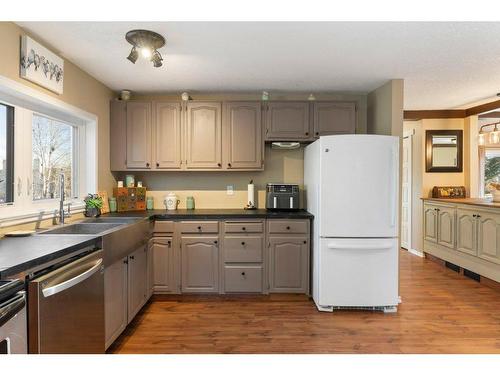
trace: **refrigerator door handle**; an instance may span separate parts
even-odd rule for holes
[[[393,147],[392,146],[390,157],[390,168],[392,175],[391,177],[389,198],[391,202],[390,213],[390,224],[393,228],[396,224],[396,203],[397,199],[396,195],[397,187],[396,189],[398,172],[395,166],[395,159],[397,155]]]
[[[392,243],[369,244],[349,244],[332,242],[327,244],[327,248],[329,249],[342,250],[385,250],[394,248]]]

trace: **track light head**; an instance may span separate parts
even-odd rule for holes
[[[126,58],[130,61],[135,64],[138,58],[138,52],[135,46],[133,46],[131,51],[128,57]]]

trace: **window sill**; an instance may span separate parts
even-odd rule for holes
[[[54,219],[58,217],[59,206],[42,209],[34,210],[33,208],[30,210],[19,210],[16,214],[10,215],[7,217],[0,217],[0,228],[2,228],[20,225],[32,223],[47,220]],[[84,212],[85,206],[83,202],[79,201],[80,202],[71,202],[71,214],[76,214]],[[5,209],[10,208],[15,209],[15,207],[7,205],[1,208]],[[66,203],[64,208],[67,209]]]

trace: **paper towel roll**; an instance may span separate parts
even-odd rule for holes
[[[247,205],[251,207],[255,206],[254,188],[254,184],[248,184],[248,190]]]

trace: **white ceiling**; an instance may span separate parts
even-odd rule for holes
[[[488,101],[500,90],[500,23],[422,23],[351,22],[333,23],[286,23],[157,22],[153,23],[123,22],[18,22],[21,26],[58,50],[61,55],[70,60],[114,90],[127,89],[143,93],[198,91],[283,91],[324,92],[334,91],[367,93],[392,78],[403,78],[405,82],[405,109],[438,109],[467,107],[468,103]],[[160,50],[165,60],[163,68],[155,69],[150,62],[139,59],[135,65],[126,60],[131,47],[124,39],[125,32],[135,28],[145,28],[158,32],[166,37],[168,45]]]

